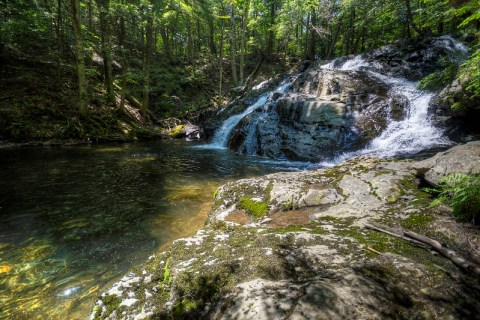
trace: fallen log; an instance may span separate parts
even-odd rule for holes
[[[474,273],[480,276],[480,266],[470,261],[463,257],[453,250],[446,247],[436,240],[430,238],[413,232],[403,232],[403,234],[397,234],[387,230],[368,224],[364,224],[364,227],[375,231],[384,233],[389,235],[395,237],[405,240],[412,244],[425,248],[431,249],[436,252],[437,252],[451,261],[456,265],[462,269],[466,271]]]
[[[364,227],[375,231],[384,233],[389,235],[395,237],[402,239],[411,243],[415,245],[420,246],[425,248],[426,245],[423,243],[418,241],[399,234],[394,233],[385,229],[380,228],[369,224],[364,224]]]
[[[480,267],[474,263],[461,256],[456,252],[444,246],[438,241],[416,233],[412,232],[404,232],[405,236],[425,244],[431,247],[435,251],[439,253],[450,260],[456,265],[461,268],[467,271],[480,275]]]

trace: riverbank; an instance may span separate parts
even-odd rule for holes
[[[326,319],[445,318],[466,319],[474,317],[480,309],[480,288],[475,277],[460,270],[447,259],[393,237],[364,228],[366,222],[399,233],[404,230],[414,231],[439,240],[466,257],[469,249],[478,246],[480,237],[476,227],[455,222],[446,206],[431,208],[429,195],[421,190],[421,177],[442,170],[442,175],[451,171],[480,172],[480,142],[474,142],[446,151],[429,160],[419,162],[358,158],[332,168],[298,173],[279,173],[253,179],[245,179],[224,185],[215,192],[215,202],[205,226],[192,237],[176,240],[168,251],[152,255],[144,265],[131,271],[101,296],[92,313],[92,319],[138,319],[160,316],[182,319],[237,319],[270,318]]]

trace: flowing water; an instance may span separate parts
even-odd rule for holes
[[[320,67],[324,69],[335,69],[343,71],[364,72],[370,76],[388,85],[390,97],[401,95],[407,99],[408,105],[404,119],[400,120],[387,119],[388,125],[379,136],[375,138],[363,150],[348,151],[332,160],[321,163],[317,166],[330,166],[359,155],[370,155],[378,157],[412,156],[428,149],[442,148],[453,144],[444,134],[442,130],[433,124],[432,116],[429,112],[429,107],[433,94],[418,89],[416,83],[400,78],[393,77],[383,74],[382,65],[374,61],[367,61],[361,54],[350,59],[338,58]],[[204,147],[208,148],[226,148],[232,132],[242,119],[255,110],[267,106],[274,94],[278,92],[284,95],[290,90],[290,83],[295,81],[295,77],[293,80],[285,80],[281,86],[260,96],[257,101],[240,114],[229,117],[216,132],[210,144]],[[435,46],[442,47],[449,51],[460,60],[468,51],[464,45],[447,36],[435,38]],[[251,123],[247,127],[245,141],[239,151],[248,154],[255,154],[257,150],[256,123]],[[271,116],[275,109],[270,107],[270,111],[265,112],[259,117],[258,121]],[[295,93],[290,93],[293,97]]]
[[[276,93],[285,94],[289,89],[293,80],[286,79],[275,89],[260,96],[255,103],[254,103],[246,109],[240,114],[234,115],[225,120],[222,124],[221,127],[216,130],[214,136],[211,141],[209,145],[203,146],[206,148],[227,148],[229,139],[232,131],[241,120],[246,116],[256,110],[266,105],[270,101],[272,96]]]
[[[244,156],[225,150],[206,150],[190,148],[191,144],[178,141],[164,141],[155,143],[61,148],[34,148],[0,149],[0,319],[84,319],[92,308],[95,297],[110,284],[125,274],[129,268],[146,260],[149,255],[167,245],[174,239],[191,234],[203,225],[216,188],[227,181],[276,171],[297,170],[302,164],[282,163]]]
[[[356,151],[344,153],[332,161],[328,162],[322,162],[322,165],[326,165],[331,166],[352,157],[362,155],[371,155],[379,157],[389,157],[414,155],[429,149],[451,145],[451,141],[445,136],[440,128],[434,126],[432,120],[432,116],[429,112],[429,106],[434,94],[418,89],[416,83],[400,78],[383,75],[376,71],[380,68],[373,63],[367,61],[360,55],[350,59],[339,65],[336,60],[322,66],[323,69],[338,69],[344,71],[364,72],[388,85],[389,89],[389,96],[393,96],[397,94],[403,95],[408,101],[408,106],[405,118],[398,121],[392,119],[388,119],[388,125],[379,136],[373,139],[364,149]],[[454,50],[464,51],[462,47],[455,46]]]

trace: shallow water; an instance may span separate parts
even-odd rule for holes
[[[272,172],[302,169],[302,163],[284,163],[243,156],[226,150],[191,148],[192,144],[179,141],[161,141],[153,143],[78,147],[0,149],[0,318],[31,319],[83,319],[87,317],[96,296],[110,284],[121,277],[130,268],[146,260],[149,255],[170,243],[174,239],[192,234],[203,225],[216,188],[229,180],[260,175]]]

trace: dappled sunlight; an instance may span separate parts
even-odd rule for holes
[[[1,205],[2,222],[0,228],[0,318],[15,317],[19,319],[84,319],[91,309],[96,296],[131,268],[143,262],[158,249],[167,249],[173,240],[190,235],[203,226],[212,205],[215,191],[220,185],[232,180],[279,170],[281,163],[259,162],[228,151],[191,149],[182,142],[161,141],[149,144],[130,144],[115,146],[54,148],[48,149],[1,150],[1,158],[10,160],[2,165],[0,176],[0,199],[6,199]]]

